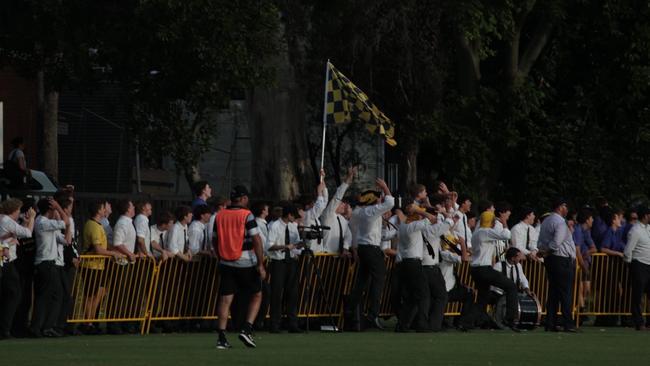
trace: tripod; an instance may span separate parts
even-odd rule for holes
[[[307,281],[305,289],[307,298],[309,299],[309,305],[307,310],[306,327],[306,332],[309,332],[310,326],[310,311],[312,307],[312,299],[311,297],[312,289],[311,278],[313,269],[315,276],[315,284],[319,291],[318,295],[319,295],[325,304],[325,307],[330,314],[332,313],[331,308],[332,308],[331,303],[324,289],[321,277],[320,269],[313,262],[314,255],[311,249],[305,248],[301,254],[304,258],[304,263],[306,271],[306,281]],[[326,317],[329,321],[329,326],[326,330],[338,332],[339,330],[333,321],[331,317]],[[325,330],[322,326],[320,330]]]

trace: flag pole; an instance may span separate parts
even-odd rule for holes
[[[326,72],[324,92],[323,120],[322,142],[321,153],[320,169],[324,169],[325,142],[327,129],[327,83],[329,79],[330,69],[329,65],[330,61],[328,58],[326,65]],[[321,183],[324,177],[320,176]]]

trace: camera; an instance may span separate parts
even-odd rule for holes
[[[321,244],[325,230],[330,230],[330,227],[326,226],[318,225],[312,225],[310,226],[299,226],[298,228],[301,234],[301,238],[306,241],[311,240],[317,240],[318,244]]]

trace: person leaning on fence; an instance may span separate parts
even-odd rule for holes
[[[512,236],[511,237],[510,246],[519,249],[529,260],[538,260],[537,253],[537,234],[535,228],[532,226],[535,221],[535,214],[533,209],[529,207],[522,207],[519,211],[519,222],[511,228],[511,232]]]
[[[169,251],[165,249],[168,236],[168,231],[174,224],[174,216],[168,211],[162,211],[158,216],[155,224],[150,226],[151,248],[156,259],[163,261],[173,256]]]
[[[596,246],[591,236],[591,230],[594,219],[592,208],[584,207],[578,212],[575,226],[572,235],[576,248],[576,257],[577,263],[580,267],[580,282],[578,298],[578,304],[582,310],[587,306],[586,302],[590,297],[591,288],[590,273],[592,254],[597,252]]]
[[[619,209],[612,209],[604,211],[603,219],[608,228],[603,235],[601,246],[601,251],[606,254],[613,256],[623,257],[623,252],[625,247],[625,243],[622,236],[622,227],[623,211]]]
[[[33,313],[30,328],[30,336],[36,338],[43,336],[50,337],[60,337],[65,335],[54,329],[59,315],[63,300],[62,282],[60,277],[61,273],[58,267],[63,267],[63,257],[59,255],[59,244],[67,245],[71,243],[72,236],[69,217],[55,200],[45,198],[38,201],[39,214],[35,221],[34,228],[34,233],[36,240],[35,273],[34,292],[35,296]],[[60,232],[65,229],[65,235]]]
[[[190,206],[183,206],[176,207],[175,212],[176,223],[169,229],[165,248],[170,252],[171,256],[176,257],[186,262],[191,261],[192,254],[189,248],[188,233],[188,226],[193,217]]]
[[[546,331],[558,331],[556,322],[558,303],[561,304],[564,332],[576,332],[572,317],[572,290],[574,281],[575,271],[576,248],[569,228],[565,218],[568,212],[567,200],[557,199],[552,204],[553,213],[544,219],[541,225],[538,243],[538,250],[546,255],[544,259],[549,287],[547,303]]]
[[[195,208],[193,214],[194,221],[189,225],[188,232],[188,247],[192,255],[193,256],[201,254],[202,255],[209,255],[211,252],[208,243],[207,224],[212,214],[209,207],[206,205],[200,205]]]
[[[112,248],[128,257],[129,261],[134,262],[137,257],[135,253],[136,237],[136,230],[133,224],[133,218],[135,214],[135,208],[133,204],[130,200],[121,200],[116,203],[116,208],[117,212],[120,216],[117,221],[113,230],[113,237]]]
[[[368,290],[369,307],[367,317],[368,322],[371,326],[384,329],[383,325],[379,319],[380,296],[384,285],[386,270],[384,259],[384,254],[381,247],[382,215],[393,208],[395,201],[388,187],[384,181],[378,178],[375,182],[384,194],[382,201],[380,192],[371,190],[363,192],[358,199],[358,205],[353,212],[350,222],[352,233],[352,246],[355,258],[358,258],[358,275],[354,287],[347,300],[345,308],[345,317],[350,321],[352,330],[360,330],[360,306],[363,293]]]
[[[649,324],[645,324],[642,313],[643,295],[650,295],[650,209],[645,206],[637,208],[638,222],[633,226],[628,235],[627,244],[624,254],[624,260],[630,264],[631,288],[632,286],[631,308],[632,316],[636,331],[648,330]]]
[[[101,223],[102,219],[106,217],[106,208],[105,201],[96,200],[91,202],[88,206],[88,215],[90,218],[85,224],[83,230],[83,252],[89,254],[107,256],[111,257],[115,259],[125,258],[124,255],[116,251],[108,249],[108,242],[105,231]],[[105,294],[105,290],[106,276],[104,275],[105,259],[100,258],[96,259],[88,259],[81,262],[83,277],[83,291],[85,299],[84,314],[84,319],[93,319],[96,317],[98,308]],[[94,327],[91,322],[80,327],[81,331],[86,334],[98,334],[102,332],[99,329]]]
[[[0,289],[0,299],[2,300],[0,304],[0,339],[9,338],[11,337],[10,331],[13,319],[21,299],[21,281],[19,273],[15,263],[17,258],[16,251],[16,246],[18,243],[18,239],[27,238],[31,238],[34,224],[35,211],[31,208],[26,212],[26,221],[20,226],[17,221],[23,201],[13,198],[2,203],[0,207],[0,241],[2,245],[6,263],[2,266],[2,275]]]
[[[152,213],[152,206],[150,202],[146,200],[137,202],[135,206],[137,215],[133,221],[136,233],[136,245],[138,253],[155,260],[153,253],[151,244],[152,238],[149,223],[149,219]]]
[[[263,256],[263,246],[254,216],[247,208],[249,201],[249,191],[243,186],[235,186],[229,195],[233,204],[226,209],[219,211],[216,217],[215,232],[215,242],[216,250],[219,260],[220,287],[217,307],[218,323],[218,349],[227,349],[231,347],[225,335],[229,312],[235,292],[240,291],[248,291],[251,295],[245,321],[239,335],[239,339],[248,347],[256,347],[252,334],[252,325],[259,311],[261,300],[261,284],[266,275]]]

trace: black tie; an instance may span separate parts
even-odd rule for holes
[[[290,244],[290,234],[288,226],[288,223],[285,227],[285,245],[289,246],[288,245]],[[289,249],[285,249],[284,252],[284,259],[287,260],[291,259],[291,253]]]
[[[422,236],[423,241],[425,242],[428,254],[433,258],[431,259],[435,259],[436,256],[433,248],[429,241],[427,240],[424,234],[421,234]]]
[[[187,233],[187,229],[184,229],[184,246],[183,253],[185,253],[187,252],[189,247],[189,243]]]
[[[514,275],[514,265],[510,267],[510,278],[513,282],[517,283],[516,282]]]
[[[160,234],[160,239],[159,243],[160,247],[164,249],[164,245],[163,238],[164,236],[162,232]]]
[[[344,247],[344,234],[340,218],[337,214],[337,219],[339,230],[339,245],[338,250],[339,254],[343,253]]]
[[[208,235],[207,224],[203,231],[203,236],[204,234],[203,241],[202,250],[208,250]]]
[[[464,214],[463,217],[464,233],[465,237],[464,235],[464,238],[467,243],[467,227],[466,214]]]
[[[529,250],[530,250],[530,227],[527,228],[526,245],[526,249]]]

